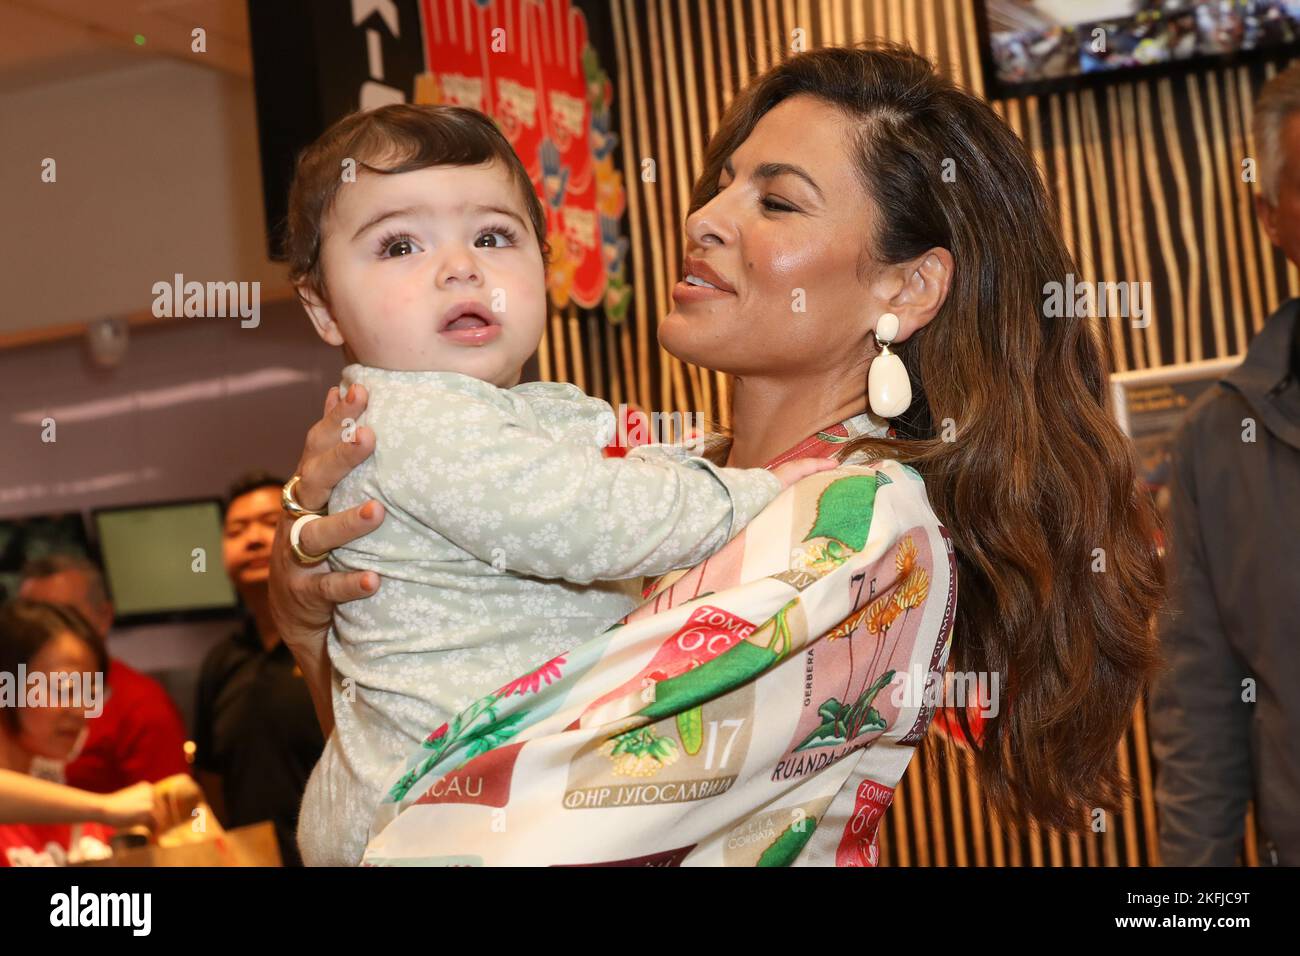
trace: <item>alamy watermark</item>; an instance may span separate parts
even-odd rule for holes
[[[78,885],[72,885],[69,891],[54,894],[50,898],[51,909],[49,919],[51,927],[121,927],[131,929],[134,936],[150,936],[152,896],[150,892],[82,892]]]
[[[0,671],[0,709],[21,707],[36,708],[55,707],[81,709],[87,718],[96,718],[103,712],[104,696],[104,672],[27,671],[25,664],[20,663],[16,672]]]
[[[240,317],[242,328],[256,328],[260,323],[260,282],[213,282],[185,281],[182,274],[176,273],[171,283],[160,281],[153,284],[152,291],[155,297],[151,312],[156,318],[173,317]]]
[[[617,440],[617,446],[627,448],[648,444],[677,445],[694,452],[702,451],[708,439],[705,414],[698,412],[657,412],[645,413],[621,403],[612,419],[606,421],[604,429],[599,436],[603,445],[609,445]]]
[[[891,699],[896,707],[915,707],[977,709],[983,718],[990,719],[996,717],[1000,710],[999,699],[1000,676],[998,672],[981,672],[927,671],[915,662],[900,680],[896,680],[891,691]]]
[[[1133,328],[1145,328],[1150,324],[1151,302],[1151,285],[1150,281],[1108,282],[1077,281],[1073,273],[1067,274],[1065,283],[1054,281],[1044,283],[1043,315],[1048,318],[1073,317],[1113,317],[1131,318]]]

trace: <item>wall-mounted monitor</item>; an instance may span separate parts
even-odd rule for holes
[[[222,562],[222,509],[218,499],[206,499],[138,506],[97,509],[92,513],[106,578],[115,607],[117,623],[145,623],[149,621],[226,615],[239,604]]]

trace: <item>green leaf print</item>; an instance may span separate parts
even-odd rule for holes
[[[847,710],[837,698],[832,697],[822,703],[817,712],[822,718],[821,724],[798,745],[795,750],[824,746],[836,746],[847,741],[847,726],[843,718]]]
[[[865,688],[851,707],[846,707],[836,698],[832,697],[823,702],[817,711],[822,721],[794,750],[800,750],[844,744],[862,734],[887,729],[887,723],[873,705],[874,699],[882,689],[890,683],[896,672],[891,670],[879,676],[870,686]]]
[[[432,752],[399,779],[389,791],[389,798],[395,802],[402,800],[416,783],[452,754],[462,749],[466,750],[465,762],[494,748],[519,732],[521,723],[527,718],[529,710],[522,710],[499,719],[495,705],[503,698],[493,695],[487,695],[468,707],[454,718],[446,733],[432,739],[425,739],[423,746]]]
[[[467,761],[498,746],[516,734],[521,729],[518,725],[524,720],[528,712],[524,711],[506,717],[491,724],[467,738]]]
[[[816,817],[808,817],[792,824],[762,853],[756,865],[760,867],[786,867],[792,864],[811,837],[817,825]]]
[[[661,681],[655,685],[656,700],[637,712],[653,719],[679,713],[716,697],[744,683],[763,671],[790,652],[792,641],[787,616],[800,599],[795,596],[752,634],[715,658],[676,677]],[[751,642],[770,629],[773,635],[766,648]]]
[[[677,729],[684,749],[688,755],[695,755],[701,748],[703,741],[703,730],[702,707],[697,706],[689,710],[679,713],[676,718]]]
[[[613,762],[612,772],[621,776],[651,777],[664,767],[676,761],[679,756],[676,742],[670,738],[657,735],[652,725],[628,731],[608,739],[599,750],[609,756]]]
[[[865,546],[872,516],[877,485],[877,475],[855,475],[835,480],[820,495],[817,504],[817,515],[812,529],[803,541],[808,541],[818,537],[828,537],[857,552]]]
[[[661,681],[655,686],[656,700],[640,710],[640,714],[656,719],[685,711],[714,698],[743,683],[773,664],[778,658],[776,654],[745,641],[741,641],[717,657],[676,677]]]

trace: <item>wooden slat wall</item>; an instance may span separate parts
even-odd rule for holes
[[[1261,83],[1277,70],[1271,63],[1000,102],[993,107],[1030,148],[1058,204],[1061,226],[1084,281],[1150,281],[1154,317],[1144,329],[1113,318],[1097,320],[1116,372],[1241,353],[1277,304],[1298,293],[1298,272],[1269,244],[1252,211],[1251,187],[1241,180],[1241,160],[1255,155],[1250,135],[1251,104]],[[614,403],[627,402],[658,411],[702,412],[728,426],[726,376],[680,362],[658,347],[656,318],[667,312],[681,254],[682,225],[706,141],[730,99],[748,80],[788,55],[794,30],[802,29],[807,48],[880,37],[910,43],[970,91],[984,95],[972,0],[609,0],[616,44],[615,80],[630,235],[629,276],[635,299],[624,324],[612,327],[598,313],[553,315],[539,358],[543,378],[569,379]],[[1104,832],[1068,837],[989,818],[965,758],[940,762],[933,734],[917,753],[881,826],[882,863],[898,865],[1135,866],[1158,863],[1152,761],[1141,707],[1116,758],[1133,783],[1133,796]],[[644,158],[656,161],[655,182],[643,182],[639,174]],[[1254,866],[1253,840],[1247,840],[1246,862]]]

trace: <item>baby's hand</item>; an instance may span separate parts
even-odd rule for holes
[[[772,468],[772,472],[780,481],[783,488],[787,488],[802,479],[816,473],[833,469],[839,467],[840,463],[836,459],[807,457],[783,463]]]

